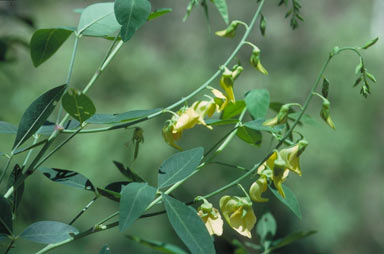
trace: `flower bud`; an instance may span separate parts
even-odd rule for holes
[[[236,34],[236,30],[239,24],[239,22],[237,21],[232,21],[231,23],[226,29],[219,31],[216,32],[216,35],[222,37],[233,38]]]
[[[326,122],[328,126],[329,126],[333,129],[335,129],[335,125],[333,121],[330,116],[330,104],[329,100],[325,99],[323,99],[323,102],[322,107],[320,113],[321,118]]]
[[[220,82],[221,87],[223,88],[229,101],[230,101],[233,103],[235,103],[235,98],[233,90],[234,79],[233,78],[233,73],[228,68],[224,67],[224,71],[221,77]]]
[[[266,202],[269,200],[266,198],[261,197],[262,193],[266,191],[268,185],[266,177],[262,176],[260,176],[251,186],[249,192],[250,197],[252,201],[259,202]]]
[[[251,55],[250,60],[251,65],[254,67],[263,74],[266,75],[268,75],[268,71],[265,69],[261,63],[260,58],[260,51],[255,45]]]
[[[288,119],[288,115],[290,107],[290,104],[286,104],[281,107],[279,112],[274,118],[266,120],[263,124],[265,126],[273,126],[285,123]]]

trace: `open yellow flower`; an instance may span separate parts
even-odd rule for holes
[[[217,234],[215,235],[221,236],[223,232],[223,221],[220,214],[218,210],[212,206],[212,204],[205,200],[204,199],[204,203],[198,208],[198,214],[202,219],[210,235]]]
[[[266,176],[260,176],[251,186],[249,192],[250,197],[252,201],[257,202],[266,202],[269,200],[266,198],[261,197],[262,193],[263,193],[267,190],[268,184]]]
[[[252,208],[252,202],[246,197],[227,196],[223,196],[220,200],[220,208],[227,223],[236,231],[240,234],[249,238],[253,237],[250,232],[254,226],[256,222],[256,217]]]
[[[214,95],[215,96],[214,101],[217,106],[217,111],[220,112],[228,105],[228,98],[220,91],[216,89],[213,89],[211,90]]]

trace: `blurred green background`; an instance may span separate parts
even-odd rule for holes
[[[384,252],[384,163],[382,158],[384,146],[383,76],[384,46],[381,40],[364,54],[368,70],[376,76],[378,83],[371,86],[372,95],[365,99],[359,94],[359,88],[352,88],[355,67],[359,59],[351,53],[344,53],[332,61],[326,74],[331,84],[330,97],[333,118],[338,131],[331,130],[319,118],[320,100],[315,98],[308,111],[316,122],[299,129],[310,143],[302,159],[303,177],[292,176],[286,183],[296,194],[301,204],[303,219],[299,220],[279,202],[271,202],[271,211],[277,219],[279,237],[296,230],[318,230],[317,234],[276,253],[325,253],[352,254]],[[202,7],[196,8],[186,22],[182,22],[187,1],[164,0],[152,2],[153,9],[165,7],[173,8],[173,12],[148,23],[137,32],[114,59],[89,93],[97,108],[97,113],[119,113],[131,110],[164,107],[178,100],[202,84],[226,59],[237,44],[242,32],[234,39],[223,39],[209,32]],[[335,46],[360,46],[374,37],[384,35],[384,7],[381,0],[370,1],[302,1],[302,15],[306,21],[296,30],[292,31],[284,15],[287,9],[277,6],[278,1],[267,1],[263,13],[267,22],[266,38],[256,28],[249,37],[262,51],[262,62],[271,75],[264,77],[248,64],[249,48],[242,49],[237,59],[243,63],[245,70],[236,83],[235,92],[239,100],[249,89],[266,88],[270,91],[272,101],[303,103],[329,52]],[[43,92],[65,81],[74,39],[73,35],[54,56],[38,68],[34,68],[27,49],[19,46],[10,54],[16,61],[0,63],[0,120],[17,124],[26,107]],[[96,186],[103,187],[111,182],[124,180],[112,163],[113,159],[130,164],[130,151],[126,145],[132,134],[132,129],[89,135],[79,135],[48,161],[45,166],[74,170],[86,175]],[[94,197],[91,193],[52,183],[37,172],[27,180],[25,193],[16,220],[15,231],[20,232],[31,223],[44,220],[68,222]],[[51,252],[56,254],[73,253],[97,253],[105,243],[109,245],[113,253],[157,253],[126,238],[125,234],[177,244],[184,247],[170,226],[165,215],[139,220],[124,234],[115,229],[92,235]],[[71,9],[82,8],[99,1],[75,1],[21,0],[17,1],[0,1],[0,8],[31,17],[36,28],[75,26],[80,16]],[[145,139],[138,158],[132,168],[152,185],[156,185],[157,170],[163,160],[176,152],[162,141],[161,129],[169,114],[138,125],[144,129]],[[80,42],[71,83],[75,87],[83,88],[98,66],[111,42],[96,38],[83,38]],[[231,168],[213,165],[206,168],[173,194],[181,200],[188,201],[197,195],[203,195],[219,187],[240,174]],[[250,147],[237,138],[219,157],[220,161],[250,167],[265,155],[270,143],[270,137],[264,135],[262,148]],[[218,126],[212,131],[200,126],[184,133],[179,145],[188,148],[202,145],[207,148],[221,138],[231,128]],[[119,208],[117,203],[101,198],[73,225],[84,231]],[[0,36],[16,36],[28,42],[34,29],[14,18],[2,15],[0,19]],[[249,22],[257,7],[254,0],[228,1],[230,18]],[[31,253],[43,247],[20,239],[11,253]],[[213,6],[209,3],[212,31],[221,30],[226,26]],[[0,151],[6,153],[10,151],[14,137],[1,134]],[[225,226],[225,235],[219,242],[225,246],[234,238],[245,240]],[[257,204],[253,207],[259,217],[265,207]],[[226,193],[241,195],[238,189],[233,188]],[[231,253],[229,246],[219,253]],[[12,162],[22,162],[24,158],[20,156]],[[243,184],[248,188],[254,178]],[[211,85],[218,87],[218,79]],[[213,202],[218,208],[218,197]],[[1,167],[6,159],[1,158]],[[196,99],[203,97],[203,92]]]

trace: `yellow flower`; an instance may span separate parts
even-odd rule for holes
[[[176,141],[181,138],[181,133],[173,133],[173,126],[172,124],[168,124],[170,125],[166,126],[162,129],[162,133],[163,137],[166,142],[166,143],[175,148],[179,150],[182,150],[182,148],[176,144]]]
[[[252,201],[259,202],[266,202],[269,200],[266,198],[261,197],[262,193],[264,193],[267,189],[268,186],[267,179],[265,176],[260,176],[251,186],[249,192],[250,197]]]
[[[250,232],[254,226],[256,222],[256,217],[252,208],[252,202],[246,197],[237,197],[223,196],[220,200],[220,208],[222,212],[225,219],[230,226],[240,234],[249,238],[253,237]]]
[[[193,109],[198,116],[199,116],[198,123],[203,125],[210,129],[212,129],[212,127],[207,125],[204,120],[205,115],[206,116],[210,117],[215,113],[216,109],[216,104],[212,101],[196,101],[192,106]]]
[[[197,114],[193,108],[189,107],[188,109],[182,110],[178,112],[179,117],[176,120],[175,126],[174,127],[172,131],[172,133],[182,133],[183,130],[193,128],[199,121],[199,115]]]
[[[234,81],[233,77],[233,73],[228,68],[224,67],[224,71],[221,77],[220,82],[221,87],[222,87],[226,94],[226,96],[230,102],[235,103],[235,98],[233,90]]]
[[[300,164],[299,157],[309,143],[305,140],[300,140],[296,145],[281,150],[280,153],[283,159],[286,163],[287,168],[300,176],[302,175]]]
[[[239,24],[239,21],[232,21],[231,23],[226,29],[219,31],[216,32],[216,35],[222,37],[226,37],[231,38],[235,36],[236,34],[236,30]]]
[[[212,204],[205,200],[204,199],[204,203],[198,208],[198,214],[202,219],[210,235],[217,234],[215,235],[221,236],[223,232],[223,221],[220,214],[218,210],[212,206]]]
[[[213,89],[211,90],[215,97],[214,100],[217,106],[217,111],[220,112],[227,106],[228,102],[228,98],[220,91],[216,89]]]

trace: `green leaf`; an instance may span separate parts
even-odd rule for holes
[[[222,17],[226,24],[230,23],[229,22],[228,8],[227,7],[226,0],[211,0],[215,5]]]
[[[115,37],[117,33],[121,27],[119,23],[117,22],[114,11],[114,2],[108,3],[99,3],[93,4],[89,6],[82,11],[79,23],[77,29],[77,34],[83,34],[87,36],[106,37]]]
[[[162,194],[162,197],[169,221],[175,231],[179,237],[193,254],[215,254],[215,248],[213,242],[213,238],[209,234],[201,218],[197,214],[196,210],[192,208],[187,206],[183,203],[164,194]]]
[[[362,48],[363,49],[367,49],[375,44],[379,39],[379,37],[377,37],[372,40],[366,43]]]
[[[303,124],[314,125],[318,124],[318,121],[314,120],[310,115],[306,114],[304,114],[300,120],[300,122],[298,123]],[[296,113],[291,113],[289,114],[289,118],[293,118],[291,119],[296,120],[300,114],[302,112],[294,112]]]
[[[30,51],[32,60],[35,67],[37,67],[51,57],[60,47],[67,39],[71,35],[72,31],[67,29],[59,28],[52,28],[48,29],[42,29],[35,31],[31,39],[30,44]]]
[[[126,237],[138,243],[149,247],[155,250],[159,251],[163,253],[174,254],[186,254],[186,252],[177,246],[163,242],[158,241],[148,240],[143,239],[136,236],[128,235],[126,235]]]
[[[329,86],[330,84],[327,78],[325,77],[323,77],[322,91],[322,95],[326,98],[328,98],[329,92]]]
[[[264,242],[267,240],[272,240],[276,233],[277,227],[276,222],[272,214],[268,212],[268,213],[263,214],[263,215],[259,220],[256,226],[256,232],[260,237],[261,244],[263,244],[266,250],[267,249],[268,249],[270,242],[270,241],[267,242],[269,243]]]
[[[114,8],[116,17],[118,22],[121,26],[121,37],[124,42],[128,41],[133,35],[147,20],[150,14],[151,10],[151,3],[147,0],[115,0]]]
[[[121,197],[120,193],[116,192],[106,189],[101,188],[97,188],[98,193],[103,196],[109,199],[114,201],[119,202]]]
[[[0,195],[0,234],[12,235],[13,228],[12,219],[12,213],[10,205],[7,199],[4,198],[3,195]]]
[[[61,169],[54,168],[40,167],[38,170],[45,176],[52,181],[69,186],[85,190],[91,191],[95,192],[95,188],[91,181],[87,178],[81,174],[73,171]]]
[[[99,254],[110,254],[110,247],[108,245],[104,245],[100,251]]]
[[[86,121],[89,123],[94,124],[104,124],[119,123],[136,119],[148,116],[149,115],[156,113],[162,110],[161,108],[154,108],[156,109],[142,110],[135,110],[117,114],[95,114],[90,118]]]
[[[44,93],[31,104],[24,113],[19,124],[15,141],[12,149],[17,148],[36,132],[45,122],[54,109],[57,103],[60,99],[62,95],[67,87],[66,84],[54,88]]]
[[[237,136],[241,139],[247,143],[258,146],[260,146],[262,141],[262,137],[261,132],[250,128],[244,127],[239,127],[236,133]]]
[[[18,207],[21,201],[24,191],[25,184],[23,181],[13,192],[9,198],[8,199],[9,202],[12,208],[12,211],[14,215]],[[7,188],[8,189],[13,186],[14,186],[15,182],[22,176],[22,170],[18,164],[16,164],[8,179]]]
[[[149,21],[153,19],[157,18],[173,11],[172,10],[171,8],[161,8],[156,10],[152,12],[151,12],[147,19]]]
[[[286,185],[282,184],[282,187],[286,197],[284,198],[282,197],[273,185],[269,185],[269,188],[276,197],[285,205],[300,219],[302,218],[302,216],[298,201],[295,195]]]
[[[260,19],[259,28],[262,35],[263,36],[265,36],[266,28],[266,23],[265,19],[263,15],[260,15]]]
[[[317,233],[316,231],[309,231],[303,232],[305,231],[298,231],[300,232],[296,232],[292,233],[285,237],[281,239],[279,239],[273,242],[273,247],[272,247],[268,250],[274,250],[280,248],[281,248],[294,242],[302,239]]]
[[[189,176],[198,166],[203,157],[204,149],[201,147],[196,148],[174,154],[171,157],[164,161],[160,167],[158,177],[158,182],[159,188],[163,188],[171,185]]]
[[[8,235],[6,234],[4,234],[0,233],[0,241],[4,241],[2,240],[8,239]]]
[[[127,177],[129,182],[145,182],[141,177],[132,171],[131,171],[129,167],[125,167],[122,163],[115,161],[113,161],[113,162],[118,169],[123,175]]]
[[[240,100],[233,103],[228,103],[221,115],[221,119],[225,120],[230,119],[240,114],[244,110],[245,106],[246,106],[244,101]]]
[[[206,124],[209,125],[213,126],[218,125],[223,125],[236,124],[240,121],[237,119],[224,119],[226,120],[218,119],[210,119],[212,118],[205,120]]]
[[[70,234],[78,234],[79,232],[77,229],[69,225],[60,222],[52,221],[41,221],[32,224],[25,229],[20,235],[21,238],[32,241],[33,242],[45,244],[52,244],[60,242],[68,239],[72,237]]]
[[[62,99],[63,108],[67,111],[66,112],[81,123],[82,123],[94,115],[96,111],[96,109],[91,99],[80,91],[74,89],[70,89],[67,93],[65,93]]]
[[[154,187],[150,186],[146,183],[132,183],[122,188],[121,194],[120,207],[119,230],[122,232],[129,228],[145,211],[149,204],[152,202],[156,195],[156,190]]]
[[[2,121],[0,121],[0,133],[7,134],[16,134],[17,132],[17,127],[14,125],[10,123]]]
[[[256,89],[250,91],[245,94],[245,101],[247,108],[248,111],[254,119],[263,118],[265,118],[267,111],[269,107],[270,99],[269,91],[265,89]]]
[[[251,129],[261,131],[277,133],[277,132],[281,132],[285,127],[284,125],[279,125],[271,127],[272,126],[266,126],[262,124],[266,121],[263,119],[258,119],[256,120],[249,121],[245,123],[244,122],[244,126]]]

